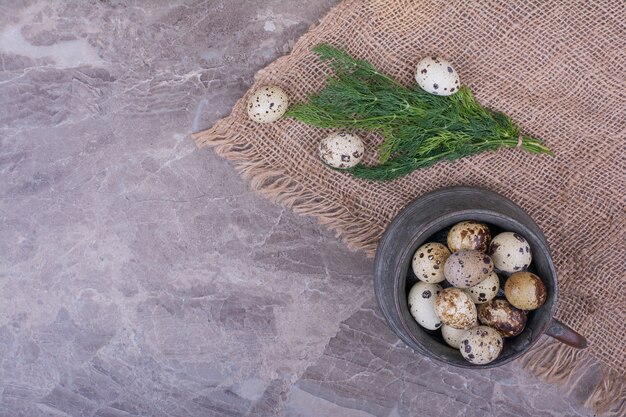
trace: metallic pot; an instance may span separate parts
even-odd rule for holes
[[[489,190],[471,187],[451,187],[434,191],[420,197],[407,206],[390,224],[378,247],[375,260],[375,293],[380,308],[392,330],[410,347],[419,353],[456,366],[471,368],[488,368],[502,365],[520,356],[534,345],[544,333],[575,348],[585,348],[587,344],[585,338],[554,318],[558,297],[557,276],[546,238],[531,217],[509,199]],[[475,365],[464,360],[459,351],[446,344],[438,331],[430,331],[419,326],[410,314],[407,302],[408,291],[416,279],[411,270],[412,256],[418,247],[429,241],[445,242],[445,236],[450,226],[465,220],[474,220],[488,224],[492,230],[493,236],[502,231],[516,232],[526,238],[530,245],[533,257],[530,270],[542,278],[547,290],[547,300],[539,309],[529,312],[526,328],[519,336],[505,339],[503,351],[495,361],[485,365]]]

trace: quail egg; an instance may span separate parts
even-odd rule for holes
[[[478,319],[483,324],[498,330],[503,337],[510,337],[515,336],[521,333],[526,325],[527,317],[526,311],[520,310],[513,306],[507,301],[503,299],[495,299],[478,306]]]
[[[439,293],[435,299],[435,310],[442,323],[458,329],[468,329],[475,325],[477,318],[477,310],[470,297],[463,290],[456,288],[446,288]]]
[[[468,288],[466,291],[472,300],[475,304],[481,304],[489,301],[496,297],[500,287],[499,278],[496,273],[492,271],[487,278],[482,281],[476,285]]]
[[[495,267],[504,272],[511,273],[524,270],[531,264],[532,256],[529,244],[524,237],[516,233],[510,232],[505,232],[499,234],[493,238],[489,248],[489,254],[492,258]]]
[[[408,295],[408,305],[411,314],[418,324],[427,329],[431,330],[435,330],[442,326],[441,321],[437,315],[434,307],[436,296],[442,291],[442,287],[437,284],[426,283],[420,281],[413,285]]]
[[[457,329],[453,327],[444,324],[441,328],[442,335],[447,344],[456,349],[459,349],[461,341],[465,336],[467,329]],[[474,322],[474,326],[478,326],[478,322]]]
[[[454,252],[461,250],[478,250],[484,252],[488,249],[491,238],[491,234],[489,228],[484,224],[472,221],[463,221],[453,226],[448,233],[447,238],[447,244],[450,250]]]
[[[270,85],[262,87],[255,91],[248,100],[247,105],[248,116],[252,120],[259,123],[268,123],[273,122],[281,118],[288,108],[289,102],[287,94],[284,90],[277,86]]]
[[[485,326],[478,326],[467,331],[460,344],[460,351],[463,357],[468,361],[474,364],[488,364],[497,358],[501,352],[503,347],[503,340],[501,335],[495,329]]]
[[[332,167],[342,169],[354,167],[361,161],[365,150],[363,142],[358,136],[350,133],[342,132],[338,132],[330,135],[321,141],[319,149],[320,156],[324,163]]]
[[[456,93],[460,86],[460,80],[458,74],[447,60],[437,57],[426,57],[419,62],[416,69],[415,79],[420,87],[427,92],[436,95],[447,96]]]
[[[545,303],[547,296],[547,291],[545,286],[539,277],[532,273],[527,271],[523,271],[512,274],[505,283],[504,291],[507,300],[514,306],[523,310],[533,310],[538,308]]]
[[[452,254],[446,261],[444,267],[444,274],[446,278],[454,287],[463,288],[468,288],[476,285],[486,279],[493,270],[493,263],[490,257],[479,251],[473,250],[462,250]]]
[[[435,243],[427,243],[419,247],[413,256],[412,265],[413,271],[419,280],[429,283],[437,283],[445,280],[443,269],[446,259],[451,255],[449,250],[444,244],[433,242]]]

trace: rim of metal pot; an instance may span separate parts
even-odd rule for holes
[[[491,190],[479,187],[455,186],[438,189],[423,195],[412,202],[392,220],[380,241],[376,254],[374,263],[377,267],[382,261],[382,248],[387,245],[394,234],[394,229],[401,226],[404,219],[412,213],[416,204],[422,203],[434,197],[440,197],[448,193],[456,193],[460,191],[471,192],[478,191],[490,194],[516,211],[522,212],[541,234],[536,233],[523,224],[507,215],[491,210],[469,208],[449,213],[420,227],[426,231],[434,231],[442,229],[462,219],[468,219],[472,216],[482,216],[500,219],[502,222],[511,223],[525,234],[533,237],[533,241],[546,256],[546,264],[554,278],[555,283],[548,312],[544,310],[543,315],[550,315],[540,328],[533,329],[534,334],[539,332],[539,336],[533,338],[525,348],[515,352],[503,360],[482,365],[457,363],[447,361],[439,357],[422,346],[408,327],[403,315],[398,296],[400,280],[405,278],[408,271],[404,271],[406,259],[412,257],[411,249],[417,239],[415,235],[398,256],[393,276],[394,305],[399,322],[412,343],[408,343],[402,335],[396,335],[416,351],[440,362],[463,368],[483,369],[501,366],[518,358],[532,348],[538,341],[541,335],[545,333],[556,310],[558,298],[558,290],[556,269],[553,262],[550,250],[544,235],[531,217],[520,207],[509,199]],[[388,312],[383,308],[382,295],[376,292],[376,297],[379,308],[389,324],[393,321]],[[382,277],[374,276],[375,281]]]

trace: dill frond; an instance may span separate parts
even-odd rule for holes
[[[285,115],[318,128],[335,128],[375,132],[383,137],[379,165],[369,166],[361,164],[346,171],[360,178],[382,181],[391,180],[408,174],[414,170],[430,166],[442,160],[452,161],[467,156],[506,147],[517,147],[520,130],[507,115],[487,109],[480,105],[466,86],[462,86],[456,94],[449,96],[436,96],[421,90],[418,86],[406,87],[379,71],[369,62],[357,59],[331,45],[321,44],[313,48],[323,62],[327,62],[335,73],[328,78],[325,88],[318,93],[311,95],[308,102],[290,107]],[[524,136],[520,145],[525,151],[554,155],[539,139]]]

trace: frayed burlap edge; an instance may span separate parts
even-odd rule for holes
[[[374,255],[377,241],[380,237],[377,231],[362,230],[350,212],[341,206],[330,201],[323,201],[311,191],[305,189],[282,172],[260,158],[249,144],[245,136],[230,129],[231,124],[227,117],[217,122],[213,128],[192,135],[198,147],[211,146],[217,154],[233,162],[236,169],[250,185],[251,189],[276,203],[285,205],[298,214],[311,215],[321,224],[336,232],[349,247],[365,251],[370,258]],[[547,338],[536,345],[529,354],[525,355],[521,360],[523,367],[543,380],[557,385],[566,390],[574,387],[576,375],[588,368],[595,366],[601,367],[601,378],[585,402],[585,406],[590,408],[600,415],[611,417],[620,417],[626,415],[626,384],[620,375],[602,364],[585,350],[577,350]]]
[[[520,359],[523,367],[544,380],[557,385],[571,393],[577,386],[576,382],[583,373],[591,371],[599,366],[601,374],[599,381],[585,402],[584,405],[600,415],[614,417],[620,417],[626,415],[626,382],[621,375],[602,364],[585,350],[578,350],[546,337],[539,342],[531,351]]]
[[[323,201],[313,192],[304,188],[282,171],[277,169],[261,158],[249,144],[245,136],[230,129],[231,124],[227,117],[217,122],[211,129],[192,134],[198,147],[209,146],[213,147],[217,154],[235,163],[235,168],[250,185],[251,189],[258,192],[272,201],[286,206],[298,214],[314,216],[319,223],[336,232],[350,248],[365,251],[370,258],[374,256],[376,248],[376,242],[381,238],[379,230],[363,230],[356,219],[346,208],[328,201]]]

